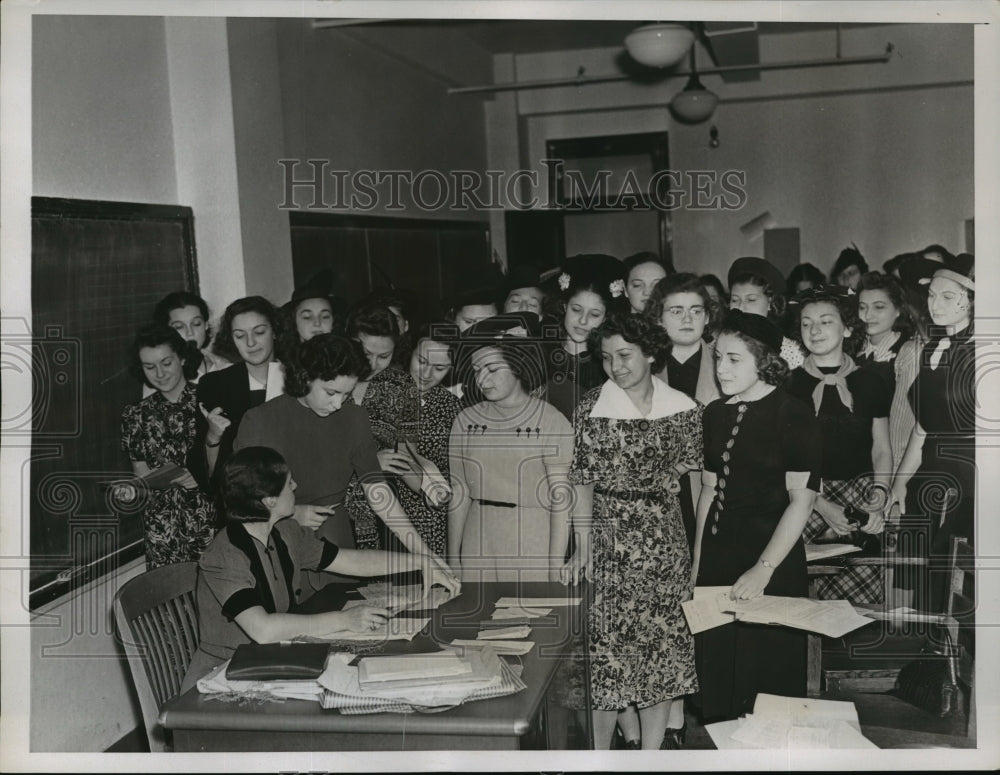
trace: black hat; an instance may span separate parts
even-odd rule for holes
[[[499,309],[498,299],[499,293],[499,289],[497,285],[483,285],[472,288],[466,288],[456,294],[449,300],[448,307],[452,310],[457,310],[465,306],[480,305],[496,305]]]
[[[559,292],[565,292],[575,287],[591,284],[600,289],[601,295],[615,300],[624,298],[624,284],[626,269],[624,263],[616,257],[605,254],[578,254],[563,260],[559,272],[555,274]]]
[[[773,292],[780,294],[785,287],[786,281],[781,272],[772,264],[763,258],[755,257],[742,257],[735,260],[729,269],[727,281],[730,291],[736,279],[745,275],[754,275],[763,278],[768,284]]]
[[[847,287],[834,284],[824,284],[802,291],[788,302],[790,306],[801,306],[813,302],[834,299],[851,302],[857,304],[858,297],[855,291]]]
[[[309,299],[324,299],[328,300],[335,315],[343,314],[347,307],[346,301],[333,293],[334,277],[333,269],[323,269],[312,276],[302,285],[295,289],[288,303],[283,306],[283,310],[289,311],[290,315],[299,302]]]
[[[939,264],[932,276],[919,279],[920,284],[929,284],[933,278],[941,277],[949,279],[970,290],[975,290],[974,265],[974,255],[966,253],[962,253],[950,259],[946,258],[943,264]]]
[[[737,309],[731,309],[726,312],[722,327],[722,331],[732,331],[740,333],[768,346],[776,353],[780,352],[783,339],[783,335],[780,329],[765,316],[749,313],[745,313]]]

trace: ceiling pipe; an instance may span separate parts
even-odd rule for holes
[[[764,64],[759,63],[702,69],[698,71],[699,75],[756,70],[764,71],[879,63],[886,63],[892,58],[894,47],[892,43],[887,43],[884,54],[863,56],[833,58]],[[474,86],[448,88],[447,94],[492,93],[515,90],[559,87],[564,86],[582,86],[601,83],[629,81],[632,77],[625,75],[588,76],[583,75],[582,71],[577,77]],[[671,72],[666,78],[677,78],[692,75],[690,70]]]

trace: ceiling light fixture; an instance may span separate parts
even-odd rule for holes
[[[678,121],[689,124],[701,123],[711,117],[718,103],[718,96],[713,92],[704,88],[699,79],[696,68],[694,47],[690,53],[690,76],[687,83],[682,91],[674,95],[669,104],[671,112]]]
[[[687,26],[674,23],[656,23],[638,27],[625,37],[625,46],[630,56],[639,63],[649,67],[666,68],[677,64],[691,48],[694,41],[694,34]]]

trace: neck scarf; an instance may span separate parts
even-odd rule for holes
[[[892,349],[901,337],[901,333],[897,331],[893,331],[890,336],[886,337],[878,346],[874,345],[867,338],[860,354],[861,357],[871,357],[874,362],[888,362],[896,356]]]
[[[826,385],[832,385],[836,387],[840,400],[849,410],[853,411],[853,400],[846,383],[846,377],[859,368],[850,356],[843,354],[841,364],[836,372],[831,374],[824,374],[815,363],[815,356],[810,354],[805,360],[802,367],[807,374],[819,380],[812,394],[815,412],[819,413]]]

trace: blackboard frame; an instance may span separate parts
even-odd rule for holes
[[[195,293],[199,292],[193,209],[187,206],[45,197],[32,197],[32,223],[68,221],[113,221],[131,223],[171,223],[180,228],[180,254],[170,257],[179,259],[184,288]],[[48,555],[36,556],[35,549],[30,550],[32,570],[29,595],[29,609],[34,610],[93,581],[142,555],[143,548],[141,539],[98,555],[79,565],[74,564],[72,555],[65,555],[65,562],[61,563],[57,556]],[[60,444],[59,433],[48,432],[39,426],[33,404],[31,436],[32,458],[41,457]],[[36,352],[50,332],[38,329],[36,310],[32,310],[32,351]],[[31,531],[36,528],[36,516],[33,512],[29,518]],[[33,473],[30,479],[32,489],[37,486]],[[32,287],[33,300],[37,298],[37,288]],[[33,286],[35,248],[33,243]],[[95,538],[95,546],[100,545],[100,539]],[[140,393],[136,385],[136,399]]]

